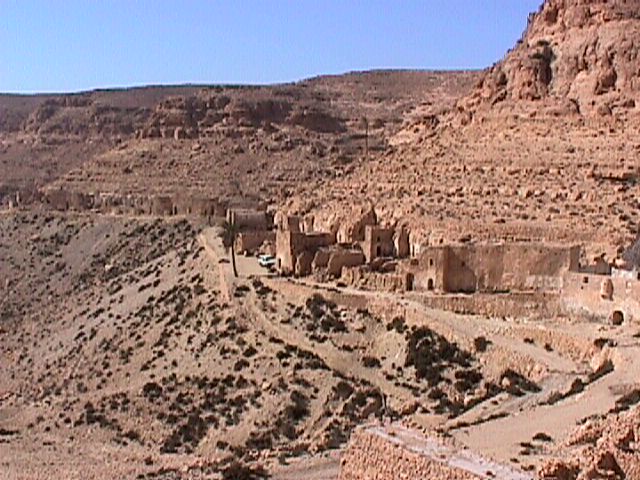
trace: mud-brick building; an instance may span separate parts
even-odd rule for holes
[[[575,272],[571,271],[564,274],[562,281],[561,302],[568,313],[584,315],[592,319],[604,320],[617,325],[627,321],[637,321],[640,317],[640,280],[630,271],[625,275],[621,275],[618,271],[616,276],[600,275],[587,272]]]
[[[472,293],[477,292],[494,293],[514,291],[559,291],[562,286],[562,277],[564,273],[579,270],[580,246],[562,246],[537,243],[499,243],[488,244],[449,245],[426,247],[417,258],[408,263],[407,269],[413,274],[413,286],[415,290],[433,290],[448,293]]]
[[[380,257],[401,258],[408,256],[409,252],[409,235],[404,227],[387,228],[375,225],[366,225],[364,228],[364,241],[360,243],[367,263],[371,262],[375,259]]]
[[[320,248],[330,246],[335,242],[335,238],[331,233],[325,232],[314,232],[304,233],[296,230],[282,229],[278,229],[276,235],[276,262],[278,271],[282,274],[288,275],[292,274],[300,276],[311,274],[312,265],[315,255]]]
[[[55,210],[64,211],[70,210],[81,211],[87,210],[93,207],[94,201],[94,196],[80,192],[70,191],[62,189],[52,189],[46,191],[44,194],[44,203],[50,208]]]

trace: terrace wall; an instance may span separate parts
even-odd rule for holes
[[[532,480],[531,476],[508,467],[487,461],[467,451],[447,446],[434,439],[423,436],[419,433],[399,426],[361,428],[354,432],[341,460],[339,480],[394,480],[401,479],[494,480]]]

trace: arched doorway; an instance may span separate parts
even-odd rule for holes
[[[427,282],[427,289],[430,291],[434,290],[434,283],[433,279],[429,278]]]
[[[408,291],[412,291],[414,287],[414,275],[410,273],[408,273],[406,279],[407,277],[406,286],[406,290]]]
[[[612,312],[611,317],[611,322],[612,324],[617,326],[621,325],[624,321],[624,316],[623,312],[619,310],[616,310]]]

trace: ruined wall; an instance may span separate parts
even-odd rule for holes
[[[265,241],[274,242],[276,239],[276,234],[274,231],[264,230],[249,230],[238,233],[235,246],[236,251],[241,253],[246,252],[253,253],[262,246]]]
[[[311,268],[316,252],[321,248],[333,244],[334,240],[333,236],[329,233],[310,233],[308,234],[286,230],[278,229],[276,233],[276,257],[277,267],[280,273],[285,274],[307,275],[311,272]]]
[[[224,217],[226,210],[226,205],[218,200],[217,198],[195,197],[191,197],[191,210],[193,215],[205,217]]]
[[[156,215],[165,216],[169,216],[173,214],[173,202],[170,196],[154,196],[151,200],[151,214]]]
[[[314,259],[312,263],[312,268],[314,272],[325,269],[327,267],[331,253],[330,249],[320,248],[315,254]]]
[[[276,233],[276,265],[281,274],[292,274],[295,267],[296,257],[298,253],[304,246],[300,233],[296,231],[278,229]]]
[[[395,255],[394,234],[394,230],[392,229],[379,227],[371,225],[366,225],[364,232],[364,240],[361,245],[367,264],[377,257],[391,257]]]
[[[188,195],[177,195],[172,197],[173,205],[173,215],[201,216],[203,217],[216,216],[221,217],[225,215],[226,209],[226,204],[220,201],[216,198],[210,198]]]
[[[231,223],[235,224],[239,229],[264,230],[268,230],[273,224],[273,219],[269,217],[266,211],[245,209],[229,209],[227,212],[227,220]]]
[[[44,198],[44,204],[53,209],[63,211],[69,210],[80,211],[87,210],[93,207],[93,200],[92,196],[83,193],[64,190],[60,189],[61,190],[51,190],[46,192]]]
[[[613,313],[617,311],[622,313],[624,321],[640,320],[640,281],[631,279],[592,274],[568,272],[563,277],[563,283],[561,291],[561,303],[568,313],[595,317],[603,321],[610,319]],[[604,282],[610,283],[611,291],[605,293]]]
[[[296,261],[295,265],[294,272],[296,276],[309,276],[312,272],[312,263],[314,259],[315,253],[311,250],[304,250],[296,256]]]
[[[450,247],[447,259],[446,285],[445,290],[451,292],[473,292],[478,291],[491,292],[515,290],[558,290],[561,286],[560,276],[571,269],[578,270],[579,249],[559,246],[549,246],[541,244],[501,244],[499,245],[475,245]]]
[[[361,251],[357,250],[336,249],[331,252],[327,265],[327,272],[330,276],[339,277],[341,274],[344,267],[351,267],[361,265],[365,262],[365,257]]]
[[[421,295],[415,299],[421,303],[433,309],[450,311],[461,314],[479,315],[495,317],[508,317],[546,319],[558,316],[565,311],[560,304],[560,297],[558,293],[524,292],[522,293],[496,294],[490,293],[477,293],[473,295],[465,295],[453,294],[429,296]]]
[[[412,285],[412,274],[408,272],[398,273],[383,273],[372,271],[366,266],[357,266],[343,269],[341,279],[346,284],[358,288],[377,291],[398,292],[406,291],[410,289]]]
[[[30,203],[41,202],[46,206],[52,209],[62,211],[72,210],[77,211],[95,210],[107,213],[139,215],[154,215],[161,216],[184,215],[208,217],[212,216],[223,216],[226,210],[226,203],[216,198],[201,197],[196,195],[141,195],[106,193],[86,193],[59,189],[45,190],[39,197],[33,196]]]
[[[408,257],[410,253],[409,232],[402,226],[396,230],[393,239],[395,252],[395,256],[399,258],[403,258]]]
[[[288,215],[284,213],[279,211],[274,216],[274,224],[277,230],[286,230],[298,233],[301,232],[301,220],[299,216]]]
[[[371,427],[357,430],[352,434],[349,444],[342,457],[339,480],[378,480],[423,479],[472,480],[484,479],[507,480],[532,480],[530,476],[507,467],[489,462],[468,452],[456,450],[433,439],[424,437],[419,433],[400,427]]]
[[[415,288],[422,290],[437,290],[447,292],[463,292],[468,293],[481,292],[526,291],[559,291],[562,284],[561,277],[563,273],[572,270],[578,271],[579,247],[554,246],[526,243],[521,244],[490,244],[426,247],[415,264],[408,268],[415,273]]]
[[[336,236],[337,243],[344,244],[352,244],[356,242],[364,241],[365,235],[365,227],[368,225],[377,225],[377,217],[373,208],[369,207],[356,212],[351,212],[350,216],[342,219],[337,229]]]

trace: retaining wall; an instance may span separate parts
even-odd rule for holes
[[[433,480],[445,479],[450,480],[532,480],[533,477],[509,467],[488,461],[468,451],[448,446],[433,438],[425,437],[419,432],[396,425],[384,427],[374,427],[360,428],[353,433],[348,446],[342,457],[339,480],[412,480],[416,479]]]

